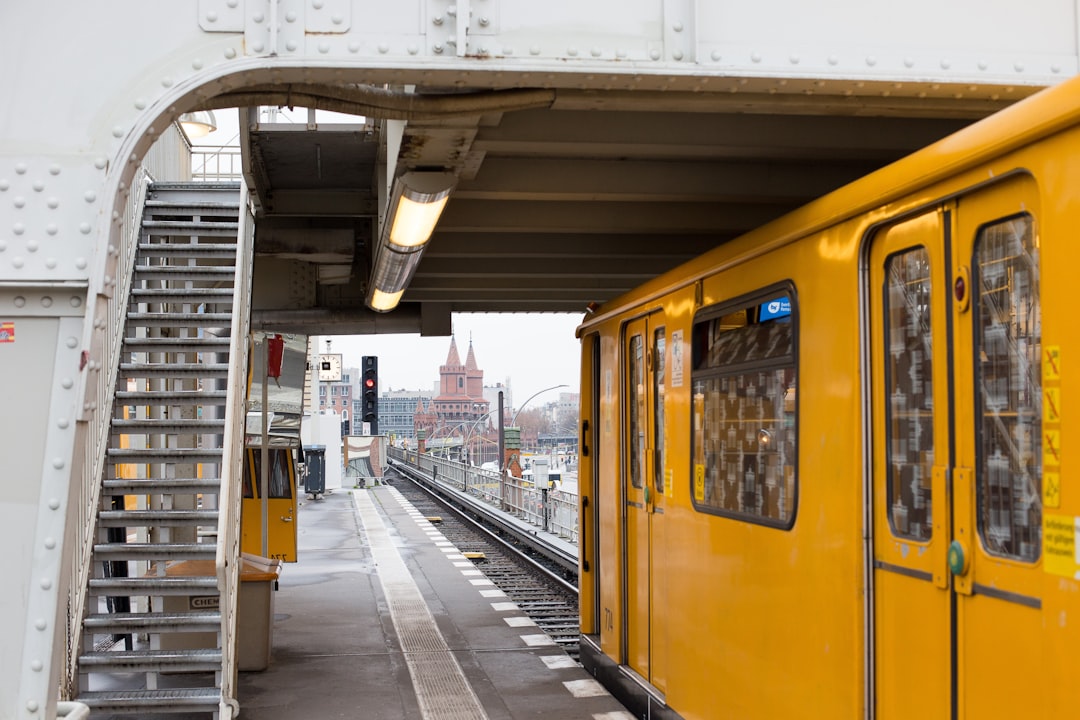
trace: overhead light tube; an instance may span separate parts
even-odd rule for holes
[[[396,179],[388,208],[387,218],[383,224],[375,254],[365,302],[369,308],[378,312],[388,312],[397,306],[417,267],[423,252],[451,193],[456,184],[456,175],[444,172],[409,172]]]

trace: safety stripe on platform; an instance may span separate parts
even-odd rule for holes
[[[425,720],[486,720],[487,716],[480,702],[442,636],[420,591],[404,562],[372,500],[370,493],[353,491],[354,505],[377,568],[380,581],[413,683],[422,715]]]

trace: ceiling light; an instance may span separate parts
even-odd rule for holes
[[[195,139],[204,137],[217,129],[216,119],[212,112],[207,110],[188,112],[181,114],[178,121],[185,135],[190,139]]]
[[[388,312],[397,306],[419,263],[421,255],[456,184],[456,175],[444,172],[408,172],[395,181],[378,245],[375,250],[372,273],[369,280],[366,303],[370,309],[380,312]]]

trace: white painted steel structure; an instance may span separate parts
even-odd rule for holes
[[[6,482],[0,501],[5,592],[0,594],[0,720],[55,718],[65,672],[69,595],[83,592],[68,581],[76,539],[85,534],[84,480],[101,474],[97,437],[110,415],[112,401],[99,378],[119,363],[112,306],[126,281],[120,257],[134,220],[126,209],[142,159],[182,111],[203,107],[288,103],[304,98],[361,107],[351,90],[389,87],[397,111],[375,102],[369,114],[381,118],[379,200],[395,175],[409,167],[439,165],[469,179],[504,152],[516,161],[486,187],[462,185],[461,206],[497,196],[508,201],[576,201],[572,223],[559,232],[599,232],[621,213],[589,218],[591,201],[710,203],[712,177],[669,162],[719,157],[727,127],[739,135],[722,157],[814,159],[805,140],[727,122],[737,116],[940,118],[967,122],[1078,71],[1078,17],[1076,0],[1043,0],[1033,7],[1002,0],[919,0],[888,6],[859,0],[752,2],[725,0],[547,0],[200,0],[87,2],[7,0],[0,5],[0,293],[0,319],[10,331],[0,344],[0,447]],[[563,137],[530,144],[520,137],[489,137],[481,148],[470,142],[519,107],[565,111]],[[424,90],[442,95],[505,89],[525,89],[507,105],[472,105],[438,118],[409,110],[408,94]],[[583,164],[598,135],[575,137],[572,129],[601,110],[613,122],[600,155],[646,162],[626,186],[616,183],[625,168]],[[534,287],[529,302],[475,294],[458,302],[429,290],[432,306],[496,310],[583,307],[576,294],[562,306],[539,304],[550,288]],[[453,198],[447,218],[462,233],[510,222],[525,206],[508,205],[507,213],[453,214]],[[685,135],[663,113],[723,113],[714,133]],[[620,140],[617,119],[651,124],[651,133]],[[742,179],[749,193],[777,192],[775,177]],[[866,140],[840,128],[828,146],[864,147]],[[898,153],[931,137],[917,134],[883,142]],[[411,331],[446,332],[423,308]],[[797,201],[829,183],[788,190]],[[611,265],[621,258],[616,244],[598,253]],[[570,217],[570,206],[554,206],[545,216]],[[548,163],[557,144],[565,165]],[[647,229],[655,233],[671,224],[662,218]],[[555,117],[535,114],[533,129]],[[379,331],[373,320],[352,330]],[[591,172],[596,186],[579,184]]]

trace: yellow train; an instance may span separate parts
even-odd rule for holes
[[[1059,718],[1080,713],[1080,479],[1064,410],[1080,409],[1080,333],[1073,308],[1080,294],[1080,80],[1073,80],[1031,98],[717,249],[598,309],[582,323],[581,574],[582,661],[643,718]]]

